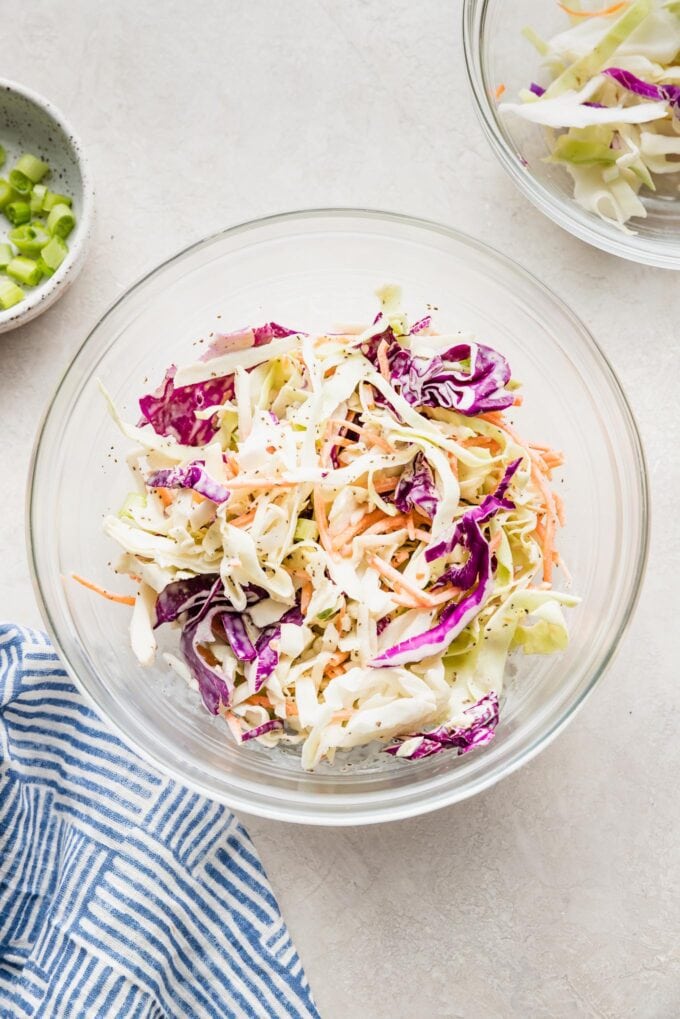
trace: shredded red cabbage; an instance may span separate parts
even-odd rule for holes
[[[422,451],[419,451],[416,456],[405,468],[397,484],[394,495],[394,502],[401,513],[407,513],[412,509],[418,507],[431,518],[434,518],[439,501],[439,494],[436,487],[432,470]]]
[[[512,405],[514,397],[503,388],[511,378],[511,371],[506,359],[492,348],[481,344],[461,343],[429,359],[412,353],[395,343],[388,354],[392,381],[404,399],[414,406],[442,407],[470,416],[494,410],[502,410]]]
[[[277,338],[298,334],[297,330],[291,330],[274,322],[269,322],[262,326],[238,330],[228,333],[222,333],[216,334],[200,358],[204,362],[227,353],[262,346]]]
[[[257,662],[252,679],[253,689],[256,694],[276,668],[279,661],[279,651],[272,646],[273,642],[280,640],[282,624],[287,623],[302,625],[304,618],[300,609],[297,605],[284,613],[278,622],[263,629],[256,641],[255,648],[257,655]]]
[[[246,662],[254,661],[257,656],[257,652],[249,636],[243,616],[235,612],[224,612],[219,618],[228,641],[236,658],[241,661]]]
[[[437,584],[450,582],[466,591],[476,582],[474,589],[458,602],[451,602],[444,608],[436,625],[428,630],[405,640],[385,650],[369,663],[372,667],[403,665],[420,661],[429,656],[443,653],[455,638],[475,617],[484,603],[491,587],[491,556],[488,543],[479,525],[500,509],[513,509],[515,504],[503,498],[521,460],[516,460],[507,469],[495,493],[486,497],[482,504],[469,510],[456,524],[450,537],[425,551],[425,559],[431,561],[450,552],[460,545],[468,550],[468,559],[461,565],[452,566],[442,575]]]
[[[223,485],[211,478],[206,471],[204,461],[195,461],[187,465],[171,468],[158,470],[148,477],[146,484],[151,488],[189,488],[218,504],[226,501],[229,496],[229,490]]]
[[[274,719],[250,729],[243,733],[241,738],[243,743],[263,735],[268,732],[279,729],[284,727],[283,721],[279,719]]]
[[[401,741],[386,748],[385,752],[396,756],[403,742],[419,736],[421,741],[408,753],[401,756],[405,760],[416,760],[428,757],[449,749],[457,749],[459,755],[464,754],[473,749],[486,745],[493,739],[499,720],[499,702],[495,692],[491,692],[464,712],[473,716],[472,724],[468,727],[449,727],[444,725],[434,730],[403,737]]]
[[[643,98],[658,101],[667,101],[677,108],[680,104],[680,86],[669,84],[661,84],[657,85],[644,81],[629,71],[619,68],[607,68],[602,73],[613,79],[623,88]]]
[[[141,424],[150,424],[156,433],[163,436],[171,436],[184,445],[197,446],[209,443],[217,429],[214,419],[200,420],[196,418],[195,412],[209,406],[222,404],[234,395],[233,376],[227,376],[208,381],[175,388],[173,382],[177,366],[171,365],[168,369],[161,385],[154,393],[143,396],[139,401],[142,417]]]

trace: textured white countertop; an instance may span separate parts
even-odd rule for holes
[[[471,107],[460,40],[460,0],[286,0],[174,0],[96,4],[88,0],[39,0],[12,10],[11,45],[3,50],[3,73],[47,94],[73,120],[91,158],[97,192],[97,221],[91,255],[82,275],[61,301],[36,322],[0,338],[0,562],[0,618],[40,626],[23,543],[24,487],[32,441],[42,409],[68,360],[105,308],[138,276],[182,247],[222,226],[276,211],[329,204],[383,207],[443,221],[494,245],[540,275],[593,330],[626,387],[646,445],[654,508],[654,530],[647,580],[633,624],[606,679],[565,733],[526,768],[472,801],[417,820],[368,829],[318,830],[247,819],[297,943],[324,1019],[410,1019],[421,1016],[491,1019],[586,1017],[672,1019],[680,1014],[679,685],[680,437],[680,278],[593,251],[541,217],[515,190],[487,148]]]

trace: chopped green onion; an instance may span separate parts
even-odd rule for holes
[[[6,243],[0,243],[0,270],[5,270],[7,266],[14,256],[12,246]]]
[[[28,202],[21,200],[17,200],[11,202],[4,207],[4,211],[7,218],[14,225],[20,225],[30,221],[31,215],[31,211]]]
[[[6,269],[8,275],[12,277],[21,283],[31,286],[36,286],[39,282],[42,276],[41,270],[37,262],[25,256],[17,256],[11,260]]]
[[[4,165],[6,161],[6,152],[3,146],[1,144],[0,146],[0,167],[4,166]]]
[[[6,179],[0,179],[0,210],[4,210],[8,203],[15,200],[19,197]]]
[[[65,239],[70,233],[75,225],[75,218],[70,208],[64,204],[58,204],[53,207],[48,216],[47,223],[47,227],[50,233]]]
[[[38,256],[41,250],[50,240],[50,235],[43,223],[36,222],[35,224],[26,224],[16,227],[8,233],[9,239],[18,249],[21,254],[36,257]]]
[[[295,540],[301,541],[308,540],[315,541],[319,535],[317,524],[314,520],[303,518],[298,518],[297,524],[295,530]]]
[[[23,300],[25,296],[24,291],[11,280],[0,280],[0,308],[6,310]]]
[[[9,173],[9,182],[16,192],[22,197],[28,197],[32,191],[33,185],[28,177],[16,169],[12,169]]]
[[[48,277],[52,275],[65,259],[68,253],[68,248],[64,240],[58,236],[54,236],[49,241],[42,249],[38,260],[38,264],[44,276]]]
[[[48,190],[43,200],[43,210],[49,212],[55,205],[62,204],[72,207],[72,199],[68,196],[60,194]]]
[[[29,202],[32,214],[40,214],[43,210],[43,203],[47,194],[47,186],[40,184],[36,184],[31,192],[30,203]]]
[[[39,183],[49,171],[49,164],[30,154],[24,154],[17,160],[15,171],[22,174],[31,181],[31,184]]]

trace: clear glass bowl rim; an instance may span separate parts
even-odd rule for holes
[[[489,7],[493,0],[463,0],[462,27],[464,58],[475,109],[485,135],[499,161],[518,188],[535,207],[559,226],[583,241],[609,253],[637,263],[672,270],[680,270],[680,244],[655,244],[653,240],[634,234],[627,234],[584,210],[572,198],[561,198],[542,185],[519,161],[516,152],[509,146],[500,129],[489,89],[485,85],[485,72],[482,48],[485,22]]]
[[[340,826],[386,822],[424,814],[466,799],[488,788],[529,762],[556,737],[574,716],[606,672],[630,623],[640,594],[647,561],[649,540],[649,489],[645,455],[636,422],[624,391],[608,359],[586,326],[554,292],[515,260],[464,232],[437,222],[390,211],[349,207],[320,208],[282,212],[233,225],[208,236],[180,250],[143,275],[110,304],[72,356],[45,409],[37,431],[30,463],[26,495],[26,536],[31,577],[35,594],[45,626],[68,674],[86,700],[128,746],[157,770],[210,799],[224,801],[230,808],[270,819],[326,826]],[[191,778],[129,737],[122,723],[110,717],[74,668],[49,608],[49,600],[41,582],[32,530],[33,510],[38,493],[35,482],[37,462],[42,439],[50,423],[51,414],[61,389],[80,356],[108,317],[135,292],[170,265],[224,238],[272,224],[310,219],[356,217],[400,224],[436,232],[470,247],[500,263],[538,289],[560,309],[593,348],[620,408],[634,454],[640,513],[640,540],[633,577],[618,628],[585,686],[543,732],[510,759],[478,775],[467,786],[460,788],[438,788],[431,798],[416,802],[390,804],[387,792],[382,797],[384,802],[374,803],[371,812],[355,812],[347,801],[354,797],[339,796],[348,809],[344,812],[328,813],[310,808],[299,795],[292,793],[285,803],[256,801],[236,791],[227,797]]]

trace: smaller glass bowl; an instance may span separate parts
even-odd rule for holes
[[[573,235],[605,251],[636,262],[671,269],[680,269],[680,193],[669,180],[663,193],[640,192],[640,197],[647,211],[647,218],[634,218],[627,225],[635,233],[627,233],[580,207],[573,198],[572,180],[564,168],[544,161],[549,152],[543,131],[538,125],[499,112],[495,91],[501,83],[505,85],[504,99],[515,102],[519,92],[540,76],[541,57],[521,34],[524,27],[531,26],[545,39],[565,29],[565,16],[556,3],[546,3],[540,0],[463,0],[463,35],[466,65],[478,115],[485,133],[497,157],[522,193],[542,212]]]

